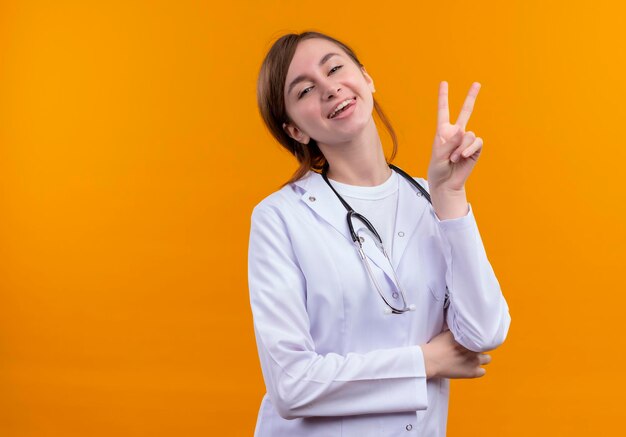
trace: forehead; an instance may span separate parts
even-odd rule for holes
[[[326,54],[330,52],[338,53],[341,57],[345,55],[344,51],[338,46],[332,42],[321,38],[313,38],[299,42],[297,47],[287,73],[287,84],[293,78],[301,73],[305,73],[311,70],[319,68],[318,64],[321,58]]]

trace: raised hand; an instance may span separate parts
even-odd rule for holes
[[[431,191],[447,191],[452,192],[464,190],[465,183],[480,155],[483,143],[482,138],[478,137],[471,131],[464,132],[473,109],[481,84],[475,81],[471,86],[460,113],[455,123],[451,124],[449,120],[448,93],[448,85],[446,81],[441,81],[439,89],[437,130],[434,141],[428,172],[428,180]]]

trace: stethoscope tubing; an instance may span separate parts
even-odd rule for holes
[[[391,268],[398,289],[402,297],[403,303],[403,308],[398,308],[394,306],[386,299],[379,286],[374,276],[366,256],[363,250],[361,241],[354,229],[352,222],[352,218],[356,218],[363,222],[366,226],[376,237],[380,245],[382,252],[392,266],[391,260],[384,247],[382,239],[371,222],[361,214],[356,212],[341,196],[332,185],[328,179],[326,173],[329,167],[325,164],[322,174],[323,178],[339,199],[347,211],[347,220],[351,235],[361,258],[378,293],[384,302],[388,307],[385,312],[387,314],[401,314],[405,312],[415,310],[415,305],[412,304],[407,306],[405,294],[400,285],[395,269]],[[432,204],[429,193],[416,181],[407,173],[393,164],[389,164],[389,167],[397,172],[407,180],[422,193],[428,202]]]

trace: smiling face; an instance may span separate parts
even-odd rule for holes
[[[312,137],[319,144],[333,144],[349,141],[360,133],[372,119],[374,83],[363,67],[358,66],[341,48],[332,42],[322,38],[312,38],[299,42],[288,70],[284,92],[286,111],[291,121],[283,124],[285,130],[292,138],[306,145]],[[347,99],[352,99],[343,111],[330,118],[331,111]]]

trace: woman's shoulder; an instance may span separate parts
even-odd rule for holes
[[[298,206],[301,202],[301,197],[304,192],[303,186],[305,186],[308,179],[313,176],[311,170],[300,179],[298,181],[289,183],[274,191],[264,197],[253,207],[252,213],[253,217],[257,212],[272,211],[279,215],[283,215],[292,207]]]

